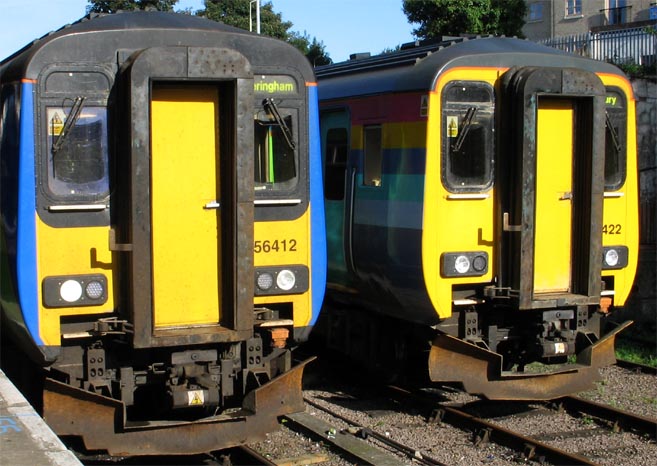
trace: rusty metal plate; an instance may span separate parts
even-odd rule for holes
[[[170,422],[164,421],[138,423],[127,421],[125,405],[119,401],[69,386],[51,379],[46,380],[44,392],[44,419],[58,435],[80,436],[88,450],[105,450],[112,456],[175,455],[197,454],[262,440],[266,433],[276,430],[279,424],[276,417],[304,410],[304,406],[301,381],[305,365],[315,358],[311,358],[294,367],[289,371],[247,394],[241,409],[234,413],[206,418],[191,422]]]
[[[616,334],[633,323],[629,321],[622,324],[577,355],[577,363],[553,372],[525,374],[502,372],[502,356],[498,354],[459,339],[444,334],[437,336],[433,342],[429,357],[429,370],[430,378],[433,382],[452,383],[461,383],[468,393],[480,395],[492,400],[548,400],[594,388],[594,383],[600,379],[598,368],[615,363],[614,343]]]

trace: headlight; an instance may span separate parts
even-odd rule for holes
[[[270,289],[274,285],[274,280],[272,274],[267,272],[264,272],[257,274],[256,284],[259,289],[265,291]]]
[[[90,306],[104,304],[107,300],[107,280],[106,276],[94,274],[95,275],[78,275],[47,277],[43,280],[43,299],[45,307],[65,307]]]
[[[59,288],[60,298],[65,301],[69,303],[73,303],[79,300],[82,296],[82,286],[79,281],[74,280],[70,279],[63,282]]]
[[[442,276],[447,277],[476,276],[481,276],[486,274],[488,270],[488,254],[485,252],[459,252],[455,253],[444,253],[441,257],[441,270]]]
[[[610,249],[605,252],[604,260],[606,265],[611,267],[615,267],[618,263],[619,261],[619,257],[618,252],[614,249]]]
[[[290,265],[288,266],[271,266],[257,267],[255,273],[255,287],[254,292],[256,296],[295,294],[306,292],[309,288],[309,272],[307,267],[302,265]]]
[[[287,291],[291,290],[294,286],[296,281],[296,277],[294,273],[290,270],[285,269],[280,271],[277,276],[276,281],[278,287],[282,290]]]
[[[462,274],[463,274],[467,273],[470,269],[470,261],[467,257],[463,255],[458,255],[460,256],[457,256],[454,263],[454,267],[457,273]]]
[[[626,267],[628,263],[628,248],[625,246],[610,246],[606,247],[603,247],[602,269],[620,269]]]

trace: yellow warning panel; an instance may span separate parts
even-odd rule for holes
[[[151,108],[151,191],[152,239],[153,316],[155,328],[218,324],[221,317],[221,206],[219,178],[219,137],[218,124],[219,98],[218,89],[212,86],[155,84],[153,89]]]
[[[204,394],[202,390],[192,390],[194,391],[189,391],[187,392],[188,398],[188,405],[191,406],[202,406],[204,403]]]

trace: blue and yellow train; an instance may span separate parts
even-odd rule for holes
[[[317,92],[313,71],[304,56],[287,44],[194,16],[155,12],[133,12],[89,17],[36,40],[0,63],[1,278],[3,362],[7,371],[26,368],[25,359],[43,369],[37,377],[25,379],[40,396],[44,418],[58,435],[82,437],[87,450],[104,450],[113,455],[189,454],[214,450],[251,441],[276,428],[278,415],[302,409],[301,379],[304,364],[292,365],[291,348],[308,338],[323,299],[326,271]]]
[[[528,41],[506,38],[481,38],[412,45],[397,52],[373,57],[367,56],[317,69],[319,92],[329,266],[326,309],[319,321],[329,344],[390,375],[408,371],[426,374],[433,382],[462,384],[467,391],[495,399],[545,399],[587,389],[597,377],[597,367],[614,362],[614,335],[629,323],[608,326],[613,309],[626,303],[634,279],[638,249],[638,218],[635,103],[630,83],[620,70],[609,64],[567,54]]]

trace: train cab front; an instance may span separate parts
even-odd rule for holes
[[[157,46],[132,52],[126,59],[110,100],[113,184],[110,224],[101,229],[102,243],[93,244],[101,268],[114,279],[109,293],[117,307],[99,316],[84,315],[84,306],[64,317],[62,355],[51,368],[44,396],[44,417],[58,435],[83,437],[85,448],[122,456],[141,455],[195,454],[252,442],[277,428],[277,417],[303,409],[301,378],[306,362],[293,366],[290,352],[297,338],[295,327],[312,322],[311,308],[295,296],[310,297],[309,229],[287,229],[276,246],[298,254],[287,261],[254,265],[254,244],[273,249],[271,242],[254,240],[255,224],[263,220],[254,213],[259,185],[254,186],[254,159],[268,166],[256,168],[280,184],[266,201],[275,207],[291,206],[293,217],[308,218],[307,156],[300,147],[299,126],[307,131],[305,81],[299,72],[288,69],[271,77],[254,77],[254,63],[236,48]],[[54,297],[63,296],[62,279],[48,284]],[[282,305],[254,302],[262,295],[275,296]],[[72,287],[83,289],[91,282],[69,277]],[[256,95],[272,83],[278,90],[274,96]],[[302,194],[290,200],[279,195],[297,188]],[[281,106],[281,93],[292,102]],[[256,286],[269,289],[269,293],[256,292]],[[69,300],[53,306],[72,307]]]
[[[614,168],[632,172],[634,152],[625,143],[628,137],[627,115],[620,108],[610,109],[611,96],[619,94],[615,78],[576,68],[518,67],[506,71],[498,81],[495,187],[494,218],[490,233],[492,282],[475,284],[465,278],[452,287],[452,317],[438,325],[439,332],[432,344],[429,366],[431,381],[459,383],[468,391],[492,399],[550,399],[590,389],[599,377],[598,368],[615,363],[614,347],[615,335],[632,323],[612,324],[608,316],[612,305],[621,306],[628,294],[635,267],[636,243],[632,236],[603,237],[605,223],[633,221],[634,177],[623,175],[629,204],[610,208],[608,203],[623,197],[609,191]],[[460,267],[473,271],[474,259],[462,254],[468,265]],[[458,275],[458,262],[444,269]],[[448,114],[443,119],[465,120],[467,115],[455,117]],[[486,228],[478,237],[488,239]],[[634,249],[629,260],[627,250]]]

